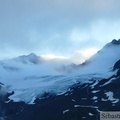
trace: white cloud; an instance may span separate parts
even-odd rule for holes
[[[90,34],[85,30],[81,30],[77,28],[76,29],[72,29],[74,30],[70,33],[70,40],[73,42],[80,42],[90,39]]]
[[[115,39],[113,38],[118,39],[120,38],[120,28],[119,30],[120,26],[120,19],[118,20],[114,20],[114,21],[102,19],[101,20],[95,21],[91,24],[91,31],[90,29],[91,37],[92,39],[100,41],[98,42],[103,44],[101,45],[104,45],[108,42],[110,42],[110,40]]]
[[[64,56],[54,55],[56,54],[47,54],[43,55],[40,55],[43,59],[48,60],[53,60],[55,59],[58,60],[56,59],[61,60],[68,60],[68,58]]]
[[[94,21],[89,24],[89,27],[87,27],[83,29],[79,28],[80,27],[76,28],[72,29],[73,30],[69,33],[68,37],[69,37],[68,39],[72,42],[74,46],[78,48],[76,49],[80,49],[78,47],[82,48],[85,47],[95,47],[99,49],[109,42],[113,40],[111,39],[119,39],[120,37],[120,19],[116,20],[103,19],[99,19]]]
[[[78,64],[82,63],[86,60],[90,58],[90,57],[96,53],[97,53],[98,49],[96,48],[86,48],[88,49],[79,50],[75,52],[73,56],[70,57],[72,58],[70,58],[72,62]]]

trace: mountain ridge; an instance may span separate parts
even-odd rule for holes
[[[44,93],[41,97],[36,99],[33,104],[27,104],[23,102],[17,102],[11,101],[0,104],[4,109],[1,109],[2,112],[0,112],[1,118],[5,120],[28,120],[26,119],[33,120],[33,119],[38,120],[42,119],[45,120],[78,120],[82,119],[89,120],[98,120],[100,116],[100,111],[119,111],[120,105],[120,95],[119,97],[120,91],[120,86],[119,88],[120,82],[120,73],[119,75],[115,75],[108,78],[99,79],[95,79],[90,82],[82,84],[81,83],[77,83],[71,86],[65,93],[57,95],[53,93],[47,92]],[[120,66],[119,62],[114,63],[118,65],[115,66]]]
[[[120,82],[120,55],[119,53],[120,49],[120,45],[119,40],[113,40],[113,41],[105,45],[97,54],[90,58],[87,62],[77,66],[73,64],[73,67],[70,66],[70,69],[74,69],[68,74],[49,74],[43,69],[45,66],[40,69],[39,68],[42,64],[34,64],[34,62],[31,64],[19,64],[21,68],[18,71],[10,71],[0,68],[2,74],[0,76],[0,82],[3,84],[0,84],[0,90],[1,90],[0,94],[4,92],[6,94],[0,95],[2,96],[0,103],[0,113],[1,119],[6,120],[34,120],[32,119],[38,120],[42,119],[43,120],[78,120],[82,119],[89,120],[97,120],[99,116],[99,111],[111,110],[119,110],[120,106],[120,86],[119,88]],[[35,58],[39,56],[31,54],[23,57]],[[15,63],[6,61],[12,65],[18,65]],[[50,66],[46,66],[47,69],[52,70],[48,68],[53,67],[52,65]],[[22,68],[24,66],[28,66],[23,69]],[[45,72],[45,74],[41,74],[41,72]]]

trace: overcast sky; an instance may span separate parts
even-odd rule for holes
[[[42,55],[53,54],[59,56],[63,56],[68,57],[75,56],[79,54],[87,52],[90,50],[93,52],[102,48],[105,44],[109,42],[113,39],[120,39],[120,0],[0,0],[0,59],[14,57],[19,55],[26,54],[33,52],[38,55]]]

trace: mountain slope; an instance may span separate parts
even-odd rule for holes
[[[54,71],[52,62],[47,64],[35,62],[33,62],[33,58],[37,59],[38,57],[33,54],[26,56],[22,56],[22,60],[24,59],[27,61],[26,64],[18,60],[14,59],[1,62],[0,69],[2,74],[0,76],[0,82],[5,84],[0,85],[1,90],[4,90],[4,94],[2,96],[0,104],[0,113],[1,119],[8,120],[34,120],[32,119],[39,120],[77,120],[81,119],[92,120],[97,120],[99,115],[99,111],[104,110],[119,110],[120,106],[120,98],[119,94],[120,89],[119,84],[120,86],[120,53],[119,55],[120,47],[120,40],[113,40],[113,41],[104,46],[99,52],[84,63],[80,65],[74,67],[70,67],[74,73],[61,75]],[[47,74],[46,70],[50,71]],[[20,59],[21,61],[21,56]]]
[[[34,54],[35,53],[31,53],[28,55],[18,56],[20,57],[13,59],[19,62],[21,62],[25,64],[29,63],[38,64],[43,62],[44,61],[41,57]]]
[[[7,103],[4,103],[1,105],[3,109],[2,118],[5,118],[5,120],[54,120],[78,120],[82,119],[89,120],[98,120],[99,118],[99,111],[119,111],[120,109],[120,74],[118,75],[114,75],[108,78],[103,79],[99,79],[89,80],[92,82],[81,84],[81,82],[80,82],[71,86],[65,93],[58,95],[51,93],[47,92],[42,95],[41,97],[36,99],[33,104],[30,105],[23,102],[15,102],[11,101]],[[119,66],[120,64],[116,65]]]
[[[45,92],[51,92],[59,94],[60,93],[64,92],[71,86],[76,83],[81,82],[81,83],[88,82],[92,79],[108,77],[109,77],[116,73],[112,70],[116,61],[119,60],[120,56],[119,52],[120,50],[120,43],[116,44],[115,40],[114,40],[110,43],[109,43],[101,50],[95,55],[88,60],[83,64],[78,66],[74,72],[70,74],[65,74],[61,75],[58,71],[57,72],[55,66],[60,66],[58,62],[52,61],[46,63],[39,57],[34,54],[33,53],[26,56],[22,56],[10,60],[2,61],[1,66],[1,70],[0,81],[5,84],[8,91],[15,91],[15,92],[10,98],[17,102],[19,101],[23,101],[27,103],[33,103],[36,97],[38,97],[44,93]]]
[[[120,59],[120,53],[119,55],[120,47],[120,40],[116,41],[118,40],[113,40],[113,41],[105,45],[101,50],[96,53],[98,54],[96,54],[86,61],[81,65],[79,65],[79,69],[80,71],[78,72],[85,73],[100,73],[104,74],[103,73],[111,71],[113,69],[113,65],[114,65],[116,61]]]
[[[120,53],[119,55],[120,47],[120,40],[115,40],[115,39],[113,40],[109,43],[104,46],[103,48],[90,58],[83,63],[78,65],[74,64],[69,65],[65,66],[65,65],[60,68],[59,67],[59,71],[68,71],[68,73],[73,73],[81,75],[86,74],[107,74],[109,72],[113,69],[113,66],[116,61],[120,59]]]

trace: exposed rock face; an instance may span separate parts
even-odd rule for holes
[[[113,39],[111,43],[116,45],[120,44],[120,38],[119,40]]]
[[[113,68],[114,70],[119,69],[120,69],[120,60],[118,60],[115,64]]]
[[[117,76],[120,76],[120,68],[117,72]]]
[[[113,68],[113,70],[117,70],[117,76],[120,76],[120,60],[118,60],[115,64]]]
[[[4,101],[6,99],[7,95],[8,94],[6,88],[2,85],[4,84],[0,83],[0,101]]]

